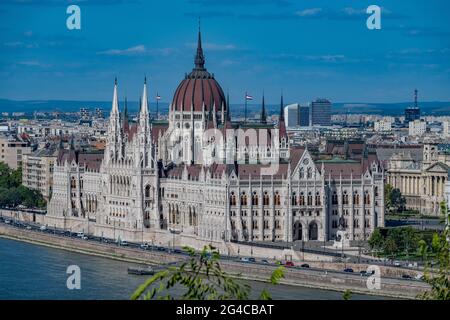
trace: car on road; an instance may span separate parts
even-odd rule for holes
[[[27,230],[31,230],[33,228],[31,226],[27,226],[26,228]]]
[[[414,279],[419,280],[423,280],[424,279],[424,275],[420,273],[418,274],[414,277]]]
[[[250,262],[254,262],[252,263],[256,262],[256,259],[252,257],[248,258],[249,263]]]
[[[355,271],[351,268],[347,268],[342,271],[349,273],[353,273]]]
[[[158,246],[157,249],[159,251],[166,251],[166,249],[167,248],[163,247]]]
[[[107,239],[105,238],[101,240],[103,241],[102,242],[106,243],[110,243],[111,242]]]
[[[294,267],[295,266],[293,262],[291,261],[286,261],[285,266],[290,267]]]
[[[402,279],[412,279],[412,276],[411,276],[407,274],[403,274],[402,277]]]
[[[262,259],[261,262],[265,264],[269,264],[269,261],[266,259]]]
[[[309,264],[305,263],[300,266],[303,268],[310,268]]]
[[[249,258],[245,257],[243,257],[239,260],[242,262],[250,262]]]
[[[12,222],[9,220],[5,220],[5,222],[4,220],[5,224],[10,224]]]
[[[124,241],[121,241],[120,244],[122,246],[128,246],[128,242]]]
[[[46,226],[41,226],[40,229],[41,231],[45,231],[47,229]]]
[[[399,267],[401,266],[401,262],[399,261],[394,261],[393,264],[394,266]]]
[[[147,243],[144,243],[140,245],[140,248],[146,250],[150,247],[149,246]]]
[[[84,235],[81,237],[81,239],[86,240],[88,240],[88,237]]]
[[[78,237],[82,238],[84,235],[84,233],[82,232],[78,232],[77,234],[77,238]]]

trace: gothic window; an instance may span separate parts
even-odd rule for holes
[[[150,197],[150,187],[148,184],[145,188],[145,197],[148,198]]]
[[[336,191],[334,191],[332,197],[332,203],[333,205],[337,205],[338,203],[338,197]]]
[[[366,205],[370,205],[370,196],[368,192],[369,191],[366,191],[364,197],[364,202]]]
[[[280,206],[281,204],[281,198],[279,193],[278,192],[277,190],[275,193],[275,197],[274,201],[275,200],[274,202],[275,206]]]
[[[307,170],[307,178],[310,179],[312,178],[312,169],[310,166]]]
[[[300,206],[304,206],[305,204],[305,199],[304,194],[302,191],[300,194],[299,200],[299,204]]]
[[[232,206],[236,206],[236,196],[233,191],[232,193],[231,191],[230,201],[230,205]]]
[[[355,205],[359,205],[360,199],[360,197],[357,191],[356,190],[353,196],[353,201]]]
[[[241,205],[246,206],[247,204],[247,196],[245,192],[243,192],[241,196]]]
[[[252,205],[258,205],[258,196],[256,192],[257,191],[253,192],[252,199]]]
[[[299,178],[302,179],[304,178],[304,168],[300,168],[299,174]]]
[[[349,200],[348,196],[347,191],[344,191],[344,193],[342,197],[343,203],[344,205],[348,205],[349,204]]]
[[[312,205],[312,194],[313,193],[309,192],[307,198],[307,205],[310,206]]]
[[[320,193],[318,192],[316,192],[315,200],[315,204],[316,206],[320,206],[321,204],[321,200]]]
[[[263,204],[265,205],[269,205],[270,203],[270,199],[267,191],[264,192],[263,200]]]
[[[296,206],[297,204],[297,199],[296,192],[293,192],[292,195],[292,205]]]

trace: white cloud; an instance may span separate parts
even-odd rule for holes
[[[235,45],[233,44],[221,44],[213,43],[205,42],[207,43],[202,43],[202,48],[206,50],[217,51],[226,51],[235,50],[237,49]],[[188,43],[187,46],[191,48],[197,48],[197,43]]]
[[[170,55],[176,51],[175,49],[171,48],[157,48],[149,49],[147,48],[143,45],[138,45],[129,48],[123,49],[111,49],[104,51],[98,52],[96,53],[101,55],[122,56],[129,56],[150,55],[166,56]]]
[[[146,49],[144,45],[139,45],[125,49],[111,49],[104,51],[98,52],[98,54],[111,55],[119,55],[117,56],[126,55],[137,55],[144,54],[146,51]]]
[[[306,9],[299,11],[298,10],[295,14],[298,16],[303,17],[308,17],[315,16],[320,13],[322,12],[322,8],[308,8],[310,9]]]

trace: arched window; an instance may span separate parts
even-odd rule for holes
[[[313,221],[309,225],[309,240],[318,240],[318,228],[317,223]]]
[[[349,200],[348,196],[347,191],[344,191],[343,198],[343,204],[346,205],[348,204],[348,200]]]
[[[312,169],[310,166],[307,170],[307,178],[310,179],[312,178]]]
[[[302,179],[304,178],[304,168],[300,168],[299,173],[299,178]]]
[[[236,196],[233,191],[232,193],[231,191],[230,201],[230,205],[232,206],[236,206]]]
[[[150,197],[150,187],[148,184],[145,188],[145,197],[148,198]]]
[[[353,201],[355,205],[359,205],[360,199],[360,197],[357,191],[356,190],[353,196]]]
[[[366,191],[364,197],[364,202],[366,205],[370,205],[370,196],[368,192],[369,191]]]
[[[304,206],[305,204],[305,199],[304,194],[302,191],[300,194],[299,200],[299,204],[300,206]]]
[[[316,206],[320,206],[321,204],[321,197],[319,192],[316,192],[315,200],[315,204]]]
[[[302,240],[302,226],[300,222],[298,221],[297,220],[294,224],[293,230],[294,236],[293,234],[293,239],[294,241],[298,240]]]
[[[258,205],[258,196],[256,192],[257,191],[254,191],[252,197],[252,205]]]
[[[291,204],[295,206],[297,205],[297,197],[296,192],[293,192],[292,195],[292,200]]]
[[[270,198],[267,191],[264,192],[263,201],[263,205],[269,205],[270,203]]]
[[[307,198],[307,205],[310,206],[312,205],[312,194],[313,193],[309,192]]]
[[[243,192],[241,196],[241,205],[246,206],[247,204],[247,196],[245,192]]]
[[[338,203],[338,197],[336,191],[334,191],[332,197],[332,203],[333,205],[337,205]]]
[[[280,206],[281,204],[281,198],[279,193],[278,192],[277,190],[275,193],[275,195],[274,202],[275,206]]]

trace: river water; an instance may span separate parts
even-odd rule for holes
[[[134,290],[146,280],[148,276],[128,275],[127,268],[133,264],[120,261],[77,253],[6,239],[0,238],[0,299],[47,299],[54,300],[59,299],[70,300],[74,299],[83,300],[129,299]],[[271,294],[273,299],[299,299],[338,300],[342,299],[342,293],[339,292],[284,285],[273,286],[254,281],[246,281],[252,288],[252,297],[256,298],[263,289],[267,288]],[[81,289],[69,290],[65,284],[69,276],[66,272],[68,265],[78,265],[81,270]],[[351,299],[384,299],[376,296],[354,294]],[[175,296],[180,292],[180,288],[174,290],[173,295]]]

